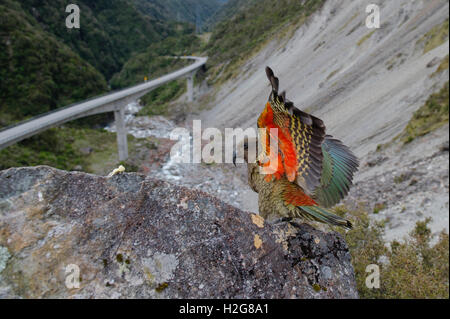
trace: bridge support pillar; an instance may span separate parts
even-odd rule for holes
[[[195,71],[188,75],[187,80],[187,90],[188,102],[193,102],[194,100],[194,79],[196,72],[197,71]]]
[[[120,107],[119,109],[114,111],[115,119],[116,130],[118,147],[119,161],[124,161],[128,159],[128,149],[127,136],[127,132],[125,124],[125,109],[124,107]]]

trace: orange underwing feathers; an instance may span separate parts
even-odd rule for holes
[[[279,154],[282,158],[283,170],[287,178],[291,182],[295,182],[304,189],[307,193],[312,194],[315,188],[320,185],[323,158],[322,149],[322,144],[326,135],[323,121],[311,115],[296,108],[292,102],[287,100],[284,92],[278,95],[279,87],[279,79],[276,77],[271,69],[267,66],[266,71],[267,76],[272,87],[272,91],[265,109],[258,120],[258,127],[267,129],[274,128],[278,128],[278,140]],[[266,145],[266,150],[270,150],[270,145]]]

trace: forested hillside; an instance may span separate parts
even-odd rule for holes
[[[0,72],[1,116],[0,125],[4,126],[107,91],[107,82],[116,74],[111,84],[113,89],[121,88],[142,81],[145,75],[151,77],[179,66],[178,62],[158,57],[166,55],[188,54],[194,47],[198,47],[199,41],[194,34],[195,30],[193,25],[168,20],[167,14],[177,1],[145,1],[149,7],[155,6],[161,10],[148,10],[141,14],[130,0],[96,1],[81,0],[77,2],[81,11],[81,29],[68,29],[65,25],[67,3],[61,0],[0,0],[0,58],[1,66]],[[206,6],[205,2],[199,4],[205,14],[214,8],[211,4]]]
[[[172,70],[177,66],[180,67],[180,63],[176,65],[176,60],[167,57],[189,55],[200,46],[200,39],[194,33],[193,28],[183,24],[179,24],[179,31],[173,35],[161,41],[148,46],[145,50],[133,56],[124,66],[122,70],[111,79],[111,85],[113,89],[125,87],[142,82],[145,75],[149,78],[154,78],[163,75]]]
[[[140,82],[146,76],[150,79],[158,77],[185,66],[191,63],[189,60],[172,58],[176,56],[190,55],[197,51],[201,46],[201,40],[193,33],[193,29],[186,27],[181,29],[177,35],[169,37],[162,41],[150,46],[143,52],[132,57],[124,66],[121,72],[116,74],[111,81],[111,87],[116,88],[130,86]],[[141,98],[141,103],[152,111],[146,114],[158,115],[165,113],[165,104],[176,99],[184,92],[186,87],[185,80],[177,80],[169,83],[149,93]]]
[[[143,50],[151,44],[161,40],[171,34],[171,28],[169,24],[147,15],[142,14],[127,0],[98,0],[94,1],[86,0],[80,0],[76,2],[79,6],[81,11],[81,29],[67,29],[65,25],[67,1],[59,0],[15,0],[21,4],[23,9],[33,16],[39,23],[44,30],[54,35],[60,40],[66,44],[103,74],[107,80],[115,73],[121,70],[122,66],[130,57],[132,53]]]
[[[10,0],[2,0],[0,6],[0,127],[25,118],[43,113],[85,98],[102,93],[107,90],[107,85],[103,76],[93,67],[82,59],[67,46],[42,29],[35,19],[24,11],[18,2]]]
[[[99,1],[94,2],[83,0],[77,2],[81,10],[81,29],[67,29],[64,23],[68,14],[65,10],[67,3],[61,0],[48,1],[20,0],[0,0],[0,127],[4,127],[37,115],[107,92],[110,88],[107,83],[116,74],[112,83],[113,89],[121,88],[143,81],[144,75],[153,77],[181,66],[187,62],[158,57],[162,55],[188,54],[200,41],[194,34],[194,26],[170,20],[157,18],[147,13],[140,13],[134,6],[131,0]],[[85,143],[93,145],[103,133],[90,129],[94,125],[98,127],[105,125],[110,115],[106,114],[80,120],[76,124],[77,128],[81,123],[83,128],[76,129],[58,128],[43,133],[0,151],[1,168],[45,164],[64,169],[71,169],[78,164],[87,165],[82,163],[82,156],[74,143],[86,139]],[[182,92],[182,86],[174,82],[177,92]],[[75,135],[84,137],[76,141],[70,137]],[[115,145],[115,137],[111,133],[111,144]]]
[[[223,4],[220,10],[218,10],[205,21],[204,26],[205,29],[212,30],[218,23],[223,21],[229,19],[239,11],[245,10],[247,8],[251,6],[255,2],[259,0],[226,0]]]
[[[193,24],[198,24],[201,28],[206,21],[220,9],[228,0],[133,0],[135,3],[137,8],[143,13],[161,20],[171,20],[187,22]]]

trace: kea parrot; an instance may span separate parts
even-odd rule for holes
[[[268,66],[266,72],[272,88],[269,99],[257,122],[259,134],[257,140],[245,139],[238,148],[244,151],[243,157],[248,166],[248,181],[250,186],[259,196],[259,210],[262,217],[272,219],[276,217],[287,218],[301,218],[351,229],[351,222],[326,210],[341,201],[347,194],[352,183],[353,177],[359,166],[359,161],[349,148],[340,141],[326,134],[326,128],[322,120],[296,108],[292,102],[287,100],[285,92],[279,93],[279,80]],[[249,161],[249,143],[257,144],[255,157],[256,161]]]

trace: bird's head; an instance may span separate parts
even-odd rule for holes
[[[248,163],[256,163],[257,159],[258,142],[257,138],[251,138],[245,137],[241,142],[237,144],[236,149],[233,154],[233,163],[235,167],[238,162],[238,160],[243,160],[243,162]]]

